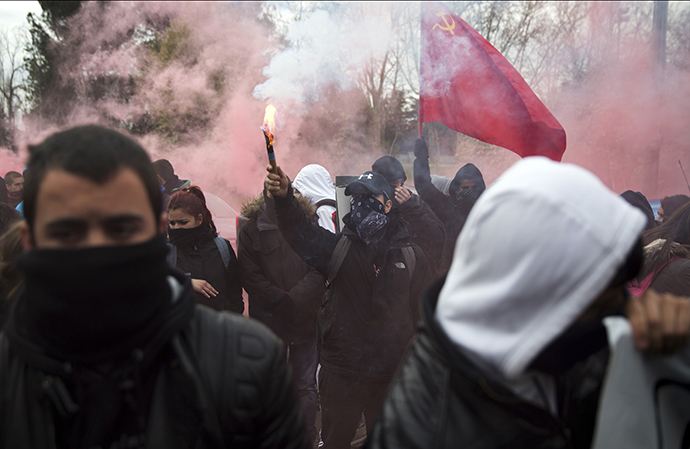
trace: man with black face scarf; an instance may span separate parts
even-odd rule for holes
[[[25,287],[14,304],[4,334],[0,335],[0,447],[32,448],[255,447],[309,447],[280,341],[267,329],[252,320],[195,305],[189,280],[167,266],[161,194],[149,157],[137,143],[117,132],[96,126],[84,126],[54,134],[39,145],[31,146],[25,186],[25,222],[21,233],[26,252],[15,261],[25,276]]]
[[[645,350],[670,351],[685,343],[690,329],[690,304],[686,299],[650,292],[642,297],[626,297],[625,283],[637,274],[643,260],[640,233],[646,222],[643,214],[605,187],[594,175],[574,165],[556,163],[544,157],[528,157],[515,164],[480,197],[458,241],[449,273],[428,288],[422,306],[424,323],[390,389],[379,419],[367,443],[369,448],[504,448],[590,448],[600,394],[608,359],[607,329],[602,321],[603,316],[625,313],[637,346]],[[640,396],[641,390],[627,393]]]
[[[265,185],[273,197],[278,225],[285,239],[302,259],[319,271],[326,280],[327,293],[318,315],[320,358],[319,388],[322,413],[322,437],[325,448],[349,448],[363,412],[368,431],[377,416],[388,385],[414,332],[417,323],[419,295],[430,279],[427,261],[421,249],[412,243],[400,218],[400,211],[392,208],[391,189],[384,177],[374,172],[366,172],[346,187],[345,194],[352,196],[351,212],[342,219],[346,226],[341,233],[334,234],[312,223],[299,206],[288,178],[279,167],[274,173],[269,165]]]
[[[428,149],[425,142],[418,138],[415,144],[414,178],[415,187],[419,194],[444,224],[446,235],[440,265],[440,273],[447,272],[451,262],[457,238],[463,227],[471,209],[486,187],[481,173],[475,165],[469,163],[460,168],[451,182],[449,190],[449,195],[445,195],[434,186],[431,180]]]

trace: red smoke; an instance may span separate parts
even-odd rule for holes
[[[77,86],[77,92],[84,95],[92,78],[115,73],[132,73],[138,92],[126,103],[103,96],[97,101],[80,98],[82,105],[61,121],[68,125],[91,123],[96,117],[109,116],[112,124],[121,121],[135,122],[149,111],[169,110],[199,118],[202,122],[174,122],[173,127],[187,127],[185,139],[176,141],[161,133],[151,132],[139,139],[154,159],[169,158],[180,176],[225,199],[235,207],[261,190],[267,161],[264,139],[260,127],[267,102],[254,96],[255,89],[271,77],[264,71],[281,53],[282,43],[274,39],[269,28],[257,19],[259,2],[85,2],[69,26],[75,36],[61,67],[62,76]],[[662,84],[655,80],[648,40],[625,39],[618,48],[611,43],[611,37],[591,34],[599,48],[608,48],[579,82],[561,86],[542,99],[565,128],[568,144],[562,161],[575,163],[591,170],[617,193],[629,189],[640,190],[650,199],[687,191],[678,160],[690,175],[688,153],[690,113],[690,75],[668,64]],[[364,172],[385,150],[372,147],[365,126],[366,97],[354,86],[345,86],[333,58],[315,66],[318,73],[298,75],[295,79],[310,79],[307,97],[276,103],[278,118],[275,148],[276,160],[292,178],[308,163],[318,163],[328,168],[332,176]],[[432,160],[432,173],[452,176],[465,162],[474,162],[483,172],[488,185],[518,158],[509,151],[460,138],[454,169],[435,168]],[[167,64],[156,59],[142,46],[135,45],[127,33],[134,28],[139,40],[147,38],[136,25],[146,21],[159,24],[168,19],[173,29],[190,35]],[[309,42],[325,53],[334,45],[345,49],[338,55],[363,56],[344,47],[364,47],[362,40],[348,39],[349,24],[341,23],[337,34],[332,26],[322,27],[327,37],[309,35]],[[39,141],[58,126],[28,116],[26,134],[20,137],[20,144]],[[1,166],[20,171],[24,166],[24,151],[19,157],[0,151]],[[367,41],[380,41],[377,49],[395,42],[387,32],[367,34]],[[649,173],[650,153],[658,149],[658,187]],[[211,80],[222,72],[223,91],[215,90]],[[288,71],[276,63],[270,73],[274,78]],[[361,35],[361,25],[385,23],[369,16],[357,29]],[[318,62],[321,55],[316,54],[306,61],[301,54],[303,66]],[[304,26],[296,34],[305,40]],[[331,73],[322,77],[320,70]]]

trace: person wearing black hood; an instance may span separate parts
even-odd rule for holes
[[[387,155],[376,160],[372,166],[372,172],[382,174],[393,190],[393,208],[400,208],[405,225],[410,235],[410,239],[422,249],[427,257],[433,277],[439,275],[439,263],[441,259],[445,236],[443,223],[420,196],[403,186],[407,178],[403,167],[399,160]]]
[[[424,252],[411,241],[401,219],[401,210],[392,208],[392,189],[382,175],[368,171],[346,187],[345,194],[352,196],[350,213],[342,217],[346,227],[336,235],[311,222],[299,205],[289,180],[278,166],[275,171],[268,165],[265,187],[273,196],[276,219],[283,237],[303,260],[317,269],[326,281],[327,292],[317,317],[321,368],[318,381],[322,411],[322,438],[325,448],[349,448],[363,412],[368,432],[379,411],[389,383],[413,334],[419,318],[419,297],[431,278]]]
[[[175,173],[172,165],[167,159],[159,159],[152,163],[157,175],[159,184],[161,185],[163,196],[163,204],[166,205],[171,195],[175,192],[183,188],[190,187],[192,183],[188,180],[180,179]]]
[[[450,185],[449,195],[445,195],[434,186],[431,179],[428,148],[423,139],[417,139],[415,145],[414,177],[415,187],[421,197],[430,207],[445,226],[445,240],[440,263],[440,273],[445,273],[449,269],[457,239],[473,206],[486,187],[481,173],[475,165],[468,163],[458,170]]]
[[[26,278],[24,286],[12,308],[4,334],[0,334],[0,448],[182,448],[197,447],[308,448],[295,393],[280,340],[260,323],[234,314],[217,312],[194,303],[190,282],[166,263],[165,216],[162,212],[161,193],[148,155],[135,141],[113,130],[91,125],[56,133],[38,145],[29,147],[30,158],[26,172],[25,217],[20,234],[26,251],[15,262]]]
[[[628,190],[619,195],[630,204],[638,209],[645,214],[647,221],[644,231],[647,231],[655,228],[657,224],[654,217],[654,213],[652,208],[646,197],[641,192],[637,192],[630,190]]]

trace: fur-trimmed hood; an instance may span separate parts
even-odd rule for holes
[[[641,273],[641,277],[642,277],[657,269],[662,264],[668,260],[675,257],[680,257],[690,259],[690,245],[681,244],[677,242],[671,242],[668,246],[666,245],[667,239],[656,239],[644,247],[644,266]]]
[[[253,221],[258,218],[261,206],[265,204],[265,199],[263,193],[261,193],[246,203],[242,206],[241,215],[249,221]],[[302,209],[310,219],[316,214],[316,208],[312,202],[307,198],[301,195],[297,192],[294,193]]]

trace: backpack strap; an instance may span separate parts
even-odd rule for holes
[[[410,280],[412,280],[413,274],[415,270],[416,266],[416,258],[414,250],[411,246],[406,246],[402,248],[403,255],[405,262],[405,264],[408,268],[410,275]]]
[[[169,266],[173,268],[177,267],[176,266],[177,260],[177,246],[171,243],[167,243],[168,250],[167,261]]]
[[[226,243],[225,239],[220,236],[215,236],[214,241],[220,253],[225,269],[227,269],[229,265],[230,261],[230,254],[228,246]]]
[[[675,260],[681,258],[679,255],[666,261],[653,272],[646,276],[643,280],[638,282],[637,279],[634,279],[628,284],[627,289],[630,294],[638,297],[642,295],[651,285],[656,278],[659,273],[666,265]]]
[[[350,239],[343,235],[339,239],[329,262],[328,271],[328,276],[325,282],[325,285],[327,289],[329,288],[337,274],[348,252],[351,245]]]

